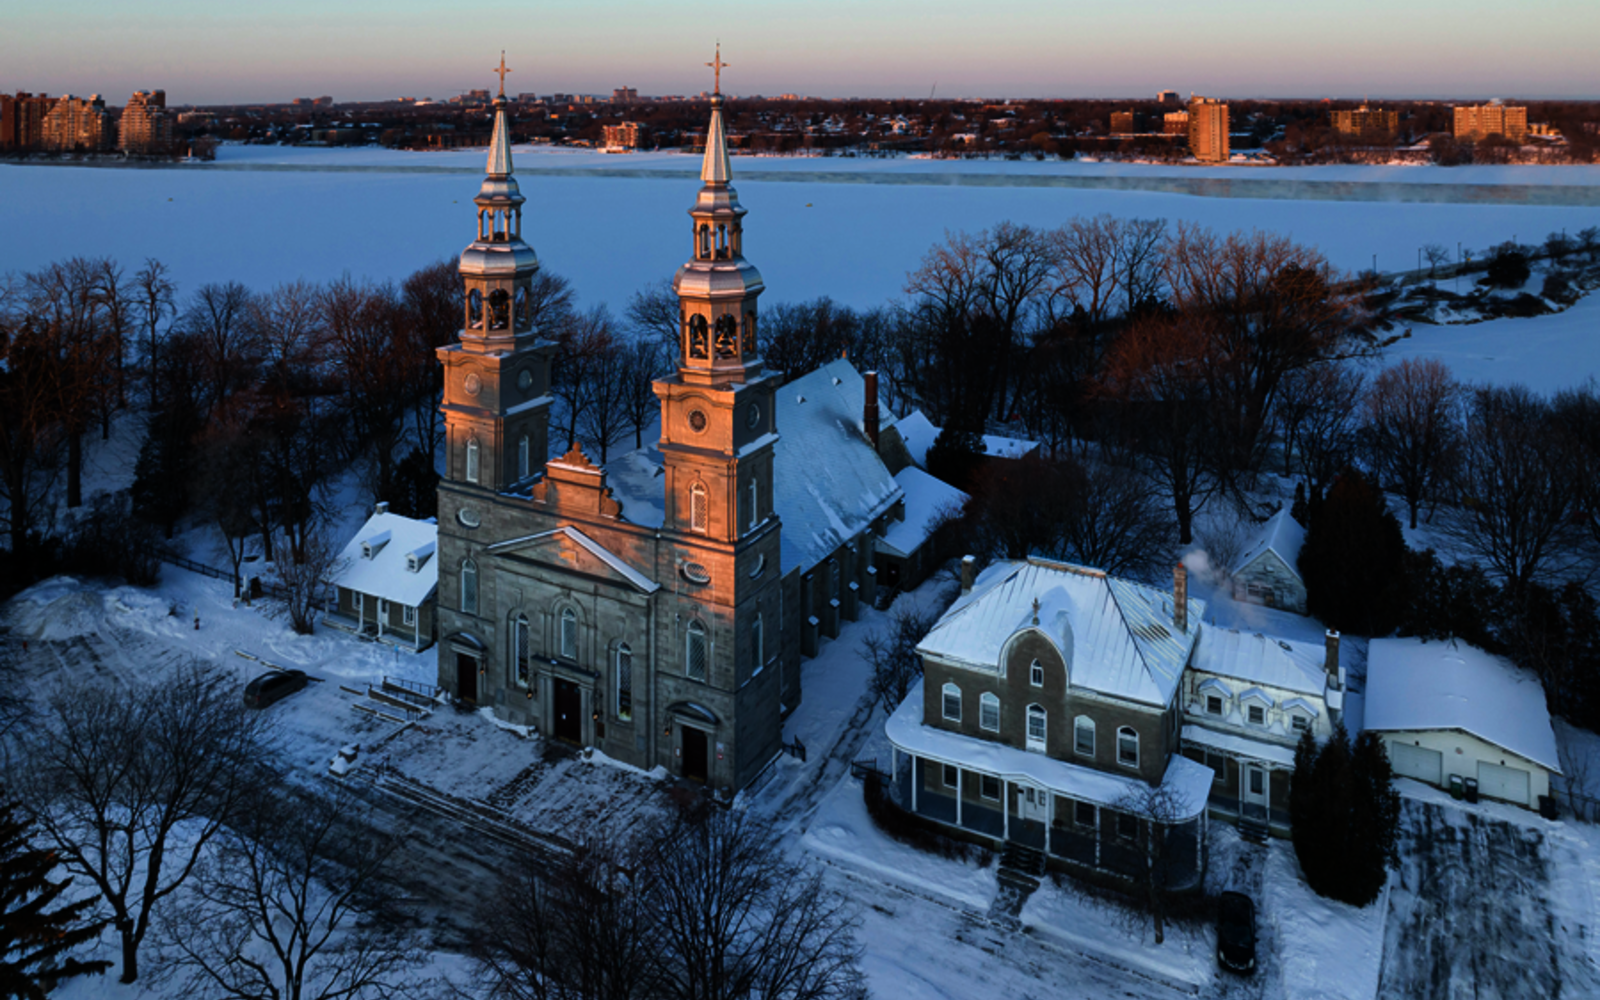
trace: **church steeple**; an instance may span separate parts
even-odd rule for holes
[[[460,268],[466,291],[466,312],[461,342],[470,350],[493,352],[511,350],[518,335],[532,332],[530,305],[531,282],[540,265],[532,248],[522,241],[521,229],[523,197],[514,178],[504,88],[505,65],[503,52],[499,68],[501,90],[493,105],[494,121],[485,177],[474,200],[477,207],[477,236],[461,255]]]
[[[740,205],[732,185],[723,112],[724,100],[720,92],[720,69],[726,67],[718,47],[715,61],[706,64],[715,70],[715,86],[701,174],[702,186],[694,206],[688,211],[693,220],[693,255],[678,271],[672,284],[680,299],[681,335],[679,368],[686,380],[705,382],[745,381],[760,370],[756,325],[756,300],[765,287],[758,270],[743,257],[742,220],[748,210]]]
[[[449,483],[497,491],[519,487],[543,471],[548,451],[550,365],[555,345],[538,337],[532,313],[532,284],[539,267],[537,256],[520,235],[523,198],[513,175],[504,81],[507,70],[503,52],[499,66],[500,92],[494,103],[494,122],[484,179],[474,200],[477,207],[477,238],[461,253],[459,269],[466,296],[461,340],[437,351],[446,373],[442,410],[446,416],[448,460],[445,478]]]

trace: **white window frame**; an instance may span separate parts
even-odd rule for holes
[[[1290,714],[1290,732],[1297,734],[1310,731],[1312,723],[1311,718],[1303,713],[1296,712]]]
[[[1206,714],[1220,717],[1225,714],[1226,706],[1225,699],[1220,695],[1207,693],[1204,695],[1205,701],[1205,708]],[[1215,709],[1211,706],[1215,703]]]
[[[953,683],[947,682],[941,687],[941,704],[942,716],[944,720],[960,723],[962,719],[962,696],[960,688]],[[954,701],[954,712],[951,711],[953,697]]]
[[[633,671],[631,647],[626,643],[619,643],[614,658],[614,711],[617,719],[624,721],[632,721],[633,690]]]
[[[959,769],[954,765],[946,763],[941,765],[941,782],[945,788],[955,789],[959,790],[960,778]]]
[[[1265,706],[1253,703],[1246,706],[1246,722],[1251,725],[1258,726],[1265,726],[1267,723],[1267,710]],[[1260,717],[1256,718],[1258,712]]]
[[[1138,732],[1131,727],[1123,726],[1117,730],[1117,760],[1120,765],[1137,769],[1140,761],[1140,742]],[[1132,761],[1125,759],[1124,752],[1127,748],[1131,739]]]
[[[1025,743],[1028,750],[1043,751],[1047,749],[1048,725],[1048,713],[1044,707],[1035,703],[1027,706],[1026,717]],[[1037,727],[1037,735],[1034,734]]]
[[[403,605],[402,616],[403,625],[414,627],[417,623],[417,607],[409,605]]]
[[[748,483],[748,503],[749,507],[748,518],[748,527],[753,530],[759,521],[758,504],[759,495],[758,488],[758,478],[753,474]]]
[[[995,694],[986,692],[980,696],[980,728],[987,731],[999,733],[1000,728],[1000,700]]]
[[[707,682],[709,671],[709,638],[705,626],[697,619],[689,622],[685,632],[685,660],[684,664],[685,676],[689,679],[703,683]],[[698,647],[698,657],[695,655]]]
[[[562,608],[558,621],[559,634],[558,635],[560,654],[562,658],[575,662],[577,661],[578,634],[578,616],[573,608]]]
[[[1030,684],[1034,687],[1044,687],[1044,669],[1042,664],[1036,659],[1030,664]]]
[[[1074,740],[1073,745],[1074,751],[1077,755],[1094,758],[1097,747],[1097,731],[1095,722],[1093,718],[1085,715],[1080,715],[1074,719]],[[1089,748],[1086,752],[1082,746],[1082,736],[1087,732]]]
[[[478,591],[477,568],[475,562],[470,559],[462,560],[460,574],[460,602],[462,614],[476,615],[478,611]]]
[[[980,798],[992,801],[999,801],[1001,794],[1001,782],[998,776],[987,774],[980,774],[980,786],[979,790]],[[990,782],[994,790],[994,794],[989,794]]]
[[[475,484],[479,482],[480,474],[480,447],[476,438],[469,438],[465,447],[465,478],[467,482]]]

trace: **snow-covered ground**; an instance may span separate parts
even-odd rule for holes
[[[906,275],[947,231],[975,231],[1007,219],[1052,227],[1075,215],[1101,213],[1195,222],[1223,231],[1255,228],[1281,232],[1322,250],[1341,270],[1402,269],[1415,267],[1419,247],[1429,243],[1476,248],[1600,224],[1600,167],[1442,169],[1426,167],[1195,168],[1046,161],[737,157],[733,166],[741,200],[750,211],[746,248],[776,302],[827,296],[854,307],[877,306],[901,294]],[[325,281],[343,275],[396,280],[433,261],[459,253],[473,234],[472,210],[483,151],[419,152],[226,146],[216,167],[179,164],[159,169],[0,165],[0,230],[13,237],[0,244],[0,272],[28,270],[71,255],[110,255],[132,270],[150,256],[168,263],[184,294],[207,282],[242,281],[258,289],[294,279]],[[622,309],[636,290],[670,277],[690,251],[685,215],[697,187],[695,158],[669,152],[621,156],[527,147],[515,151],[525,196],[525,234],[548,269],[571,279],[582,302]]]

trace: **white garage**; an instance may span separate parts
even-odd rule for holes
[[[1539,680],[1508,661],[1464,643],[1413,639],[1374,639],[1369,646],[1365,728],[1379,733],[1385,742],[1396,775],[1447,788],[1452,777],[1475,780],[1481,796],[1535,809],[1550,792],[1550,775],[1560,773],[1555,739]]]

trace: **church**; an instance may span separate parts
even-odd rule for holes
[[[444,370],[445,468],[438,492],[438,583],[439,685],[457,699],[493,709],[498,718],[642,768],[656,768],[729,794],[748,785],[781,750],[783,716],[800,702],[800,662],[875,598],[879,539],[905,517],[906,495],[882,458],[875,380],[840,360],[790,383],[762,366],[757,320],[763,279],[744,255],[744,215],[731,181],[719,80],[713,95],[699,193],[692,207],[692,252],[672,282],[680,303],[680,344],[675,370],[653,384],[660,403],[660,442],[599,468],[575,441],[562,457],[548,459],[554,345],[537,331],[528,304],[538,257],[521,236],[524,199],[513,173],[502,76],[485,179],[477,196],[477,237],[460,256],[466,310],[459,340],[437,351]]]

